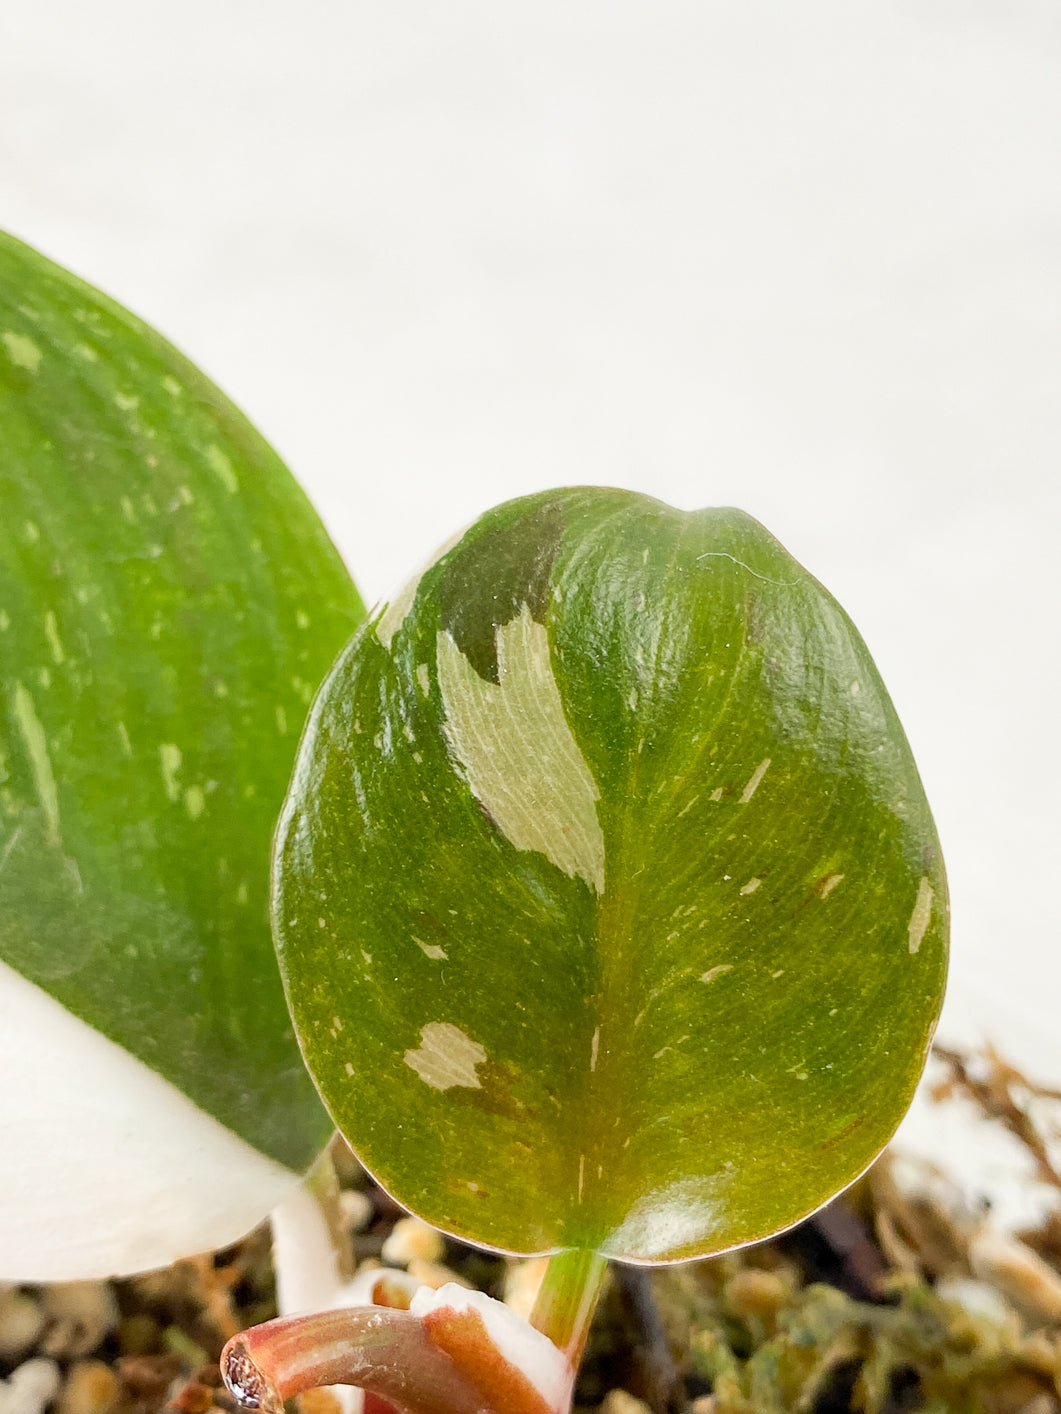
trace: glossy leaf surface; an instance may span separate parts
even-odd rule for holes
[[[267,907],[269,846],[304,718],[317,683],[363,613],[357,594],[318,519],[275,454],[214,386],[159,336],[121,308],[9,237],[0,241],[0,960],[154,1071],[260,1152],[294,1170],[306,1167],[331,1130],[296,1050],[272,950]],[[89,1095],[84,1105],[106,1109],[106,1097]]]
[[[450,1232],[518,1252],[582,1246],[638,1261],[690,1257],[755,1239],[795,1222],[858,1174],[889,1138],[911,1098],[939,1008],[946,966],[947,892],[934,829],[906,740],[865,646],[840,608],[755,520],[733,509],[683,513],[631,493],[577,488],[523,499],[492,511],[353,639],[315,705],[278,839],[273,902],[283,972],[306,1056],[337,1121],[373,1173],[404,1203]]]

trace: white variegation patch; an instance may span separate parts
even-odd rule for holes
[[[912,913],[908,925],[908,948],[912,955],[918,952],[930,922],[934,899],[934,891],[927,877],[922,877]]]
[[[663,1259],[692,1245],[707,1245],[713,1232],[722,1229],[725,1219],[724,1206],[719,1199],[723,1182],[717,1175],[677,1180],[647,1194],[634,1205],[621,1225],[611,1233],[606,1245],[601,1249],[605,1254],[640,1261],[649,1261]]]
[[[468,526],[464,526],[443,542],[387,605],[375,626],[376,637],[389,652],[395,634],[407,615],[413,604],[423,576],[452,548],[463,538]]]
[[[298,1181],[298,1176],[263,1155],[193,1103],[182,1092],[5,964],[0,962],[0,1072],[8,1079],[0,1128],[0,1280],[59,1281],[124,1275],[166,1265],[192,1252],[228,1245],[256,1226]],[[76,1167],[77,1183],[72,1186],[65,1154]]]
[[[429,944],[414,935],[413,940],[428,959],[435,960],[448,960],[448,955],[441,946]]]
[[[421,1028],[419,1049],[408,1049],[404,1054],[404,1061],[431,1088],[442,1090],[455,1086],[481,1088],[481,1082],[476,1073],[476,1067],[487,1060],[486,1050],[452,1023],[432,1022]]]
[[[29,761],[36,791],[46,820],[49,842],[58,844],[60,837],[58,790],[48,750],[47,736],[37,714],[32,696],[22,683],[16,683],[13,696],[13,712]]]
[[[746,784],[739,798],[739,804],[747,804],[752,798],[771,764],[771,758],[764,758],[758,765]]]
[[[709,969],[700,976],[699,981],[707,983],[728,972],[734,969],[732,964],[719,964]]]
[[[500,683],[494,684],[480,677],[448,632],[439,632],[437,643],[438,674],[446,720],[447,741],[471,788],[504,835],[519,849],[540,851],[567,875],[580,877],[599,894],[605,889],[605,843],[595,808],[600,793],[567,721],[552,665],[546,627],[534,620],[526,604],[519,615],[496,631]]]

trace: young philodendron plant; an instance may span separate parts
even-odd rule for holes
[[[269,1324],[236,1339],[226,1356],[229,1384],[249,1407],[268,1407],[316,1383],[352,1382],[408,1414],[564,1411],[607,1259],[648,1264],[702,1257],[773,1235],[809,1214],[865,1170],[892,1134],[914,1093],[941,1002],[946,966],[947,894],[936,834],[904,733],[863,642],[837,603],[756,521],[734,509],[684,513],[633,493],[582,487],[519,499],[484,516],[352,639],[324,684],[304,736],[274,855],[274,933],[302,1051],[334,1118],[370,1171],[401,1203],[452,1235],[511,1253],[552,1254],[530,1326],[489,1298],[448,1289],[417,1294],[410,1309],[364,1309]]]
[[[268,927],[268,863],[271,841],[311,694],[364,610],[320,523],[280,460],[209,381],[142,322],[13,239],[0,235],[0,1071],[0,1279],[30,1281],[98,1277],[139,1271],[236,1240],[290,1194],[333,1130],[305,1072],[285,1008]]]

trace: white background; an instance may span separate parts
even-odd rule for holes
[[[551,485],[588,482],[642,489],[682,506],[737,503],[759,517],[843,602],[868,640],[908,730],[944,840],[953,894],[954,981],[943,1031],[968,1040],[985,1033],[1040,1075],[1061,1079],[1061,867],[1058,632],[1061,435],[1061,14],[1054,0],[686,0],[369,0],[211,0],[0,3],[0,222],[153,322],[204,367],[274,442],[310,492],[369,601],[389,592],[452,530],[498,500]]]

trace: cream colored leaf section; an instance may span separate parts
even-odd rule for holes
[[[912,955],[918,952],[930,922],[934,898],[934,891],[928,879],[924,877],[920,880],[919,888],[914,907],[908,925],[908,943],[909,951]]]
[[[46,820],[49,841],[58,845],[60,839],[60,822],[57,785],[48,751],[47,736],[36,712],[32,696],[21,683],[16,683],[14,690],[14,718],[22,737],[33,775],[35,787]]]
[[[447,632],[439,632],[437,643],[438,674],[446,720],[447,741],[471,788],[507,839],[519,849],[539,851],[567,875],[580,877],[600,894],[604,891],[605,844],[595,808],[600,793],[567,722],[551,662],[546,627],[533,619],[526,605],[518,616],[496,630],[500,683],[494,684],[481,678]]]
[[[484,1048],[451,1023],[433,1022],[421,1028],[419,1049],[405,1051],[404,1060],[431,1088],[444,1090],[453,1086],[481,1088],[481,1083],[476,1073],[476,1066],[486,1061],[487,1054]]]
[[[387,605],[375,626],[376,636],[389,652],[395,634],[404,621],[412,606],[423,577],[448,551],[462,539],[467,529],[465,525],[444,541],[412,577],[404,585]]]
[[[169,1264],[180,1257],[230,1244],[249,1232],[298,1182],[298,1177],[259,1152],[198,1107],[175,1086],[68,1011],[51,996],[0,961],[0,1072],[6,1079],[0,1131],[0,1281],[63,1281],[126,1275]]]

